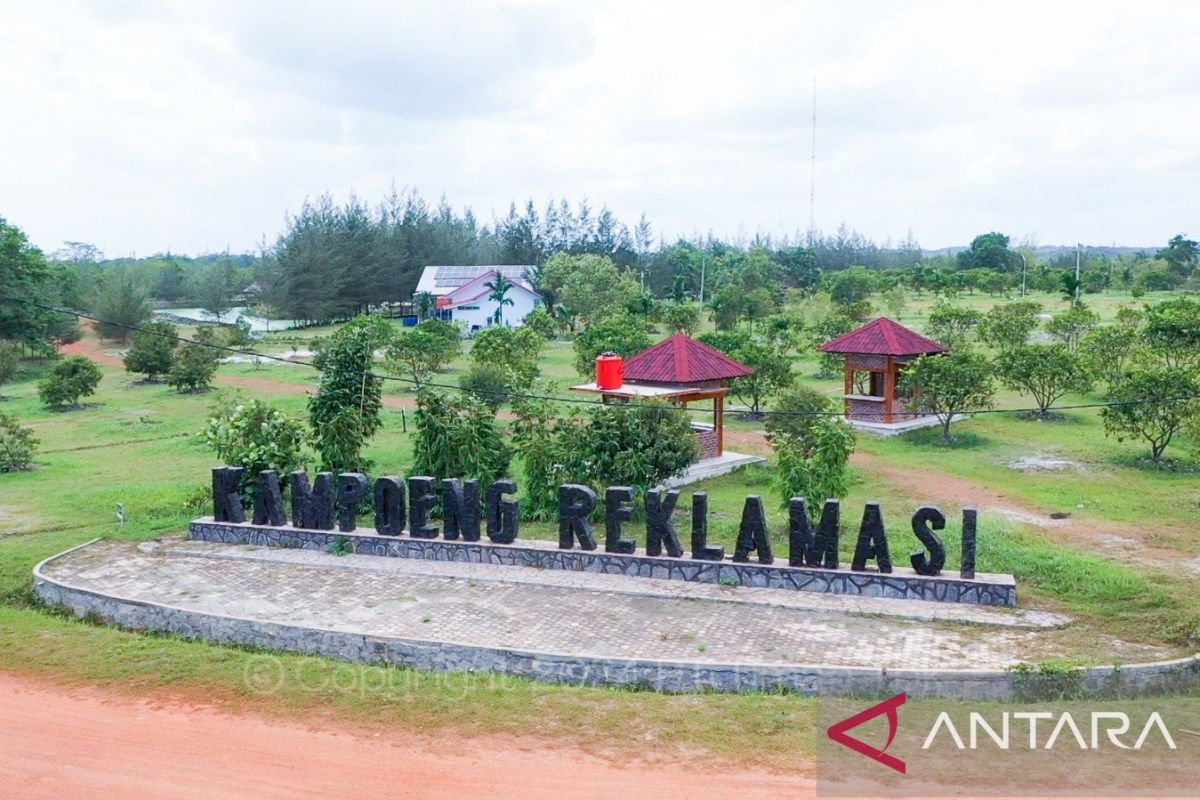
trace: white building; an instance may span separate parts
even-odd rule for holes
[[[526,315],[543,301],[532,287],[524,274],[532,267],[525,265],[487,265],[483,266],[427,266],[423,271],[414,294],[430,293],[435,299],[438,317],[461,324],[470,332],[496,324],[498,310],[504,325],[515,326],[521,325]],[[501,307],[499,302],[489,298],[493,291],[484,284],[493,283],[498,275],[502,275],[513,285],[505,296],[513,304]]]

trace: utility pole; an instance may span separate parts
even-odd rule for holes
[[[1026,295],[1026,287],[1027,265],[1026,258],[1020,250],[1016,250],[1017,255],[1022,259],[1022,272],[1021,295],[1023,299]]]
[[[1076,263],[1075,274],[1075,304],[1078,304],[1080,297],[1080,291],[1081,287],[1080,283],[1081,271],[1081,253],[1082,247],[1081,243],[1077,243]]]
[[[702,269],[700,278],[699,299],[699,310],[701,314],[703,314],[705,282],[706,260],[706,256],[702,255]]]

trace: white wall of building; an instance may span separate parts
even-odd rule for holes
[[[498,305],[496,301],[488,299],[486,295],[450,309],[451,321],[464,325],[468,332],[475,328],[486,328],[492,324]],[[503,307],[503,324],[510,326],[518,326],[522,324],[525,317],[538,305],[539,299],[536,295],[518,286],[508,292],[508,298],[513,301],[513,305]]]

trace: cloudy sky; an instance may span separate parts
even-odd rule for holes
[[[879,240],[912,232],[925,248],[964,244],[977,232],[995,229],[1047,243],[1154,245],[1181,231],[1200,235],[1200,4],[1139,2],[928,3],[778,2],[398,2],[28,2],[0,0],[0,213],[49,251],[65,240],[91,241],[110,255],[250,249],[278,233],[285,213],[319,192],[377,200],[393,182],[491,219],[516,198],[585,197],[632,222],[644,210],[660,235],[790,233],[808,228],[812,84],[817,83],[816,222],[827,231],[844,222]]]

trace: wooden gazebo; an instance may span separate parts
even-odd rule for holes
[[[897,397],[898,379],[906,364],[920,356],[945,352],[946,347],[887,318],[880,317],[855,330],[835,338],[820,346],[822,352],[844,354],[844,393],[845,415],[848,420],[872,423],[893,424],[917,419],[920,415],[909,409],[909,398]]]
[[[630,357],[623,365],[621,383],[616,387],[601,387],[596,382],[570,387],[576,391],[598,393],[607,401],[657,398],[685,407],[693,401],[712,400],[712,424],[692,422],[699,446],[701,460],[724,454],[723,420],[724,416],[725,381],[753,374],[753,370],[715,349],[683,334],[675,334],[659,343]]]

